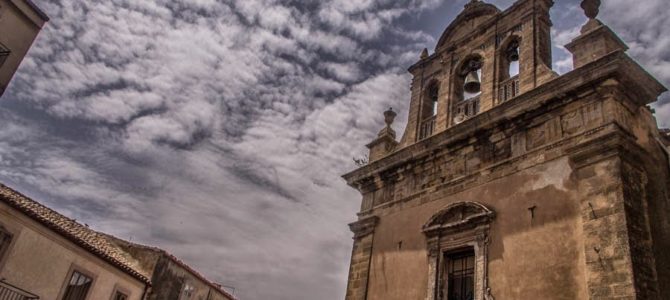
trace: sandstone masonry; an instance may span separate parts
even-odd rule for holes
[[[578,37],[565,47],[574,54],[574,70],[561,76],[551,70],[550,11],[552,0],[520,0],[504,11],[480,1],[471,1],[443,34],[433,54],[423,53],[420,61],[408,69],[413,75],[408,125],[399,142],[390,126],[396,113],[386,113],[387,126],[370,145],[370,163],[343,176],[348,183],[363,194],[359,220],[351,225],[354,241],[346,299],[478,299],[665,299],[670,293],[670,237],[668,135],[660,133],[649,105],[667,90],[625,53],[627,46],[597,18],[600,1],[586,0],[582,5],[589,20]],[[474,82],[480,92],[473,96],[466,92]]]

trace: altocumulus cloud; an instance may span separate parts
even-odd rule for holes
[[[381,113],[390,106],[401,112],[395,129],[402,133],[410,87],[406,67],[415,62],[422,47],[433,47],[440,32],[425,31],[432,19],[447,24],[444,16],[458,13],[466,1],[410,0],[328,0],[257,0],[37,1],[52,19],[29,54],[0,105],[0,180],[95,228],[138,242],[158,245],[178,255],[217,282],[234,286],[241,299],[343,299],[351,245],[347,223],[354,220],[360,197],[338,177],[354,167],[351,157],[366,153],[364,146],[383,125]],[[668,40],[659,28],[667,28],[668,11],[664,0],[624,1],[613,0],[604,4],[603,17],[631,46],[631,54],[667,84]],[[554,10],[554,37],[563,44],[571,39],[583,21],[576,9],[577,1],[558,2]],[[555,67],[562,72],[570,71],[571,60],[559,45],[555,50]],[[670,110],[660,104],[659,119],[662,124]],[[512,1],[492,1],[504,8]],[[641,16],[619,15],[637,11]]]

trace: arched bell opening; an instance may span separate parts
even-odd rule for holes
[[[434,80],[429,83],[424,91],[423,100],[421,110],[421,123],[419,131],[419,139],[423,139],[428,137],[432,135],[434,131],[439,107],[439,103],[440,85],[439,81]]]
[[[498,51],[499,55],[499,72],[498,76],[499,80],[498,95],[498,101],[503,102],[507,101],[519,95],[520,91],[520,63],[522,58],[520,49],[521,39],[516,36],[511,36],[506,42],[501,45]]]
[[[438,112],[439,100],[439,81],[432,81],[425,90],[425,98],[424,104],[422,110],[422,119],[431,117],[436,116]]]
[[[456,71],[454,83],[454,99],[456,100],[454,104],[454,116],[453,120],[454,124],[460,123],[478,114],[480,110],[480,97],[482,93],[482,74],[483,61],[480,55],[476,55],[465,60],[464,62]]]

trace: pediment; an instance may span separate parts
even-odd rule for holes
[[[500,10],[494,5],[478,1],[474,1],[466,5],[465,10],[459,14],[455,20],[449,25],[443,33],[436,47],[436,52],[446,46],[449,45],[470,33],[476,29],[482,24],[500,12]]]
[[[458,202],[449,205],[434,215],[423,227],[424,232],[432,231],[436,229],[443,229],[454,228],[467,225],[490,221],[495,215],[495,213],[482,204],[474,202]]]

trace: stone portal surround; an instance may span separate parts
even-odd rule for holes
[[[446,282],[446,274],[444,257],[447,252],[462,249],[466,247],[473,247],[475,255],[475,300],[483,300],[488,287],[488,253],[490,224],[495,217],[495,213],[483,205],[475,202],[460,202],[449,205],[432,217],[423,227],[423,232],[427,237],[428,267],[427,300],[436,300],[445,299]]]

